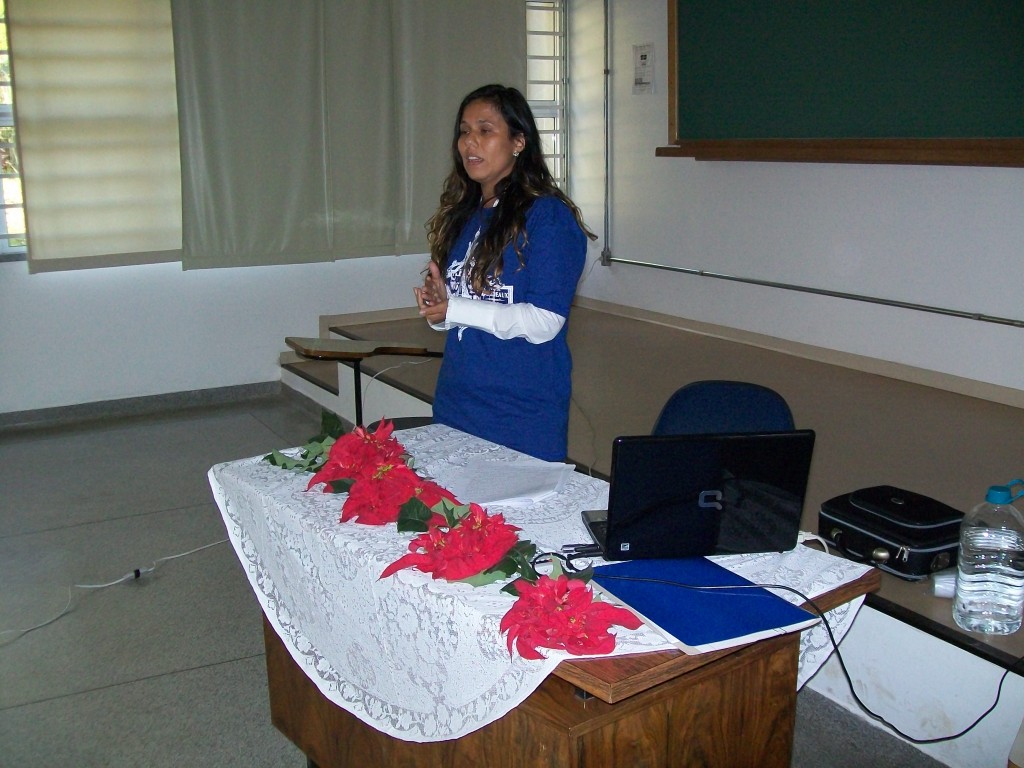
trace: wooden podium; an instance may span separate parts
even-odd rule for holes
[[[727,768],[786,768],[790,765],[796,706],[799,633],[778,636],[741,647],[693,656],[674,651],[563,662],[526,701],[502,718],[457,740],[423,743],[406,742],[381,733],[326,699],[293,659],[271,625],[263,619],[272,722],[307,755],[310,764],[324,768],[384,766],[391,768],[568,768],[720,766]],[[814,600],[822,610],[829,610],[879,587],[879,571],[873,571]]]

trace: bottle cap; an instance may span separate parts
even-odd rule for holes
[[[994,485],[989,487],[985,499],[987,503],[996,504],[1010,504],[1012,500],[1012,495],[1009,487],[1001,485]]]

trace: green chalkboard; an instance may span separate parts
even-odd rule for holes
[[[961,162],[1002,165],[1024,165],[1024,0],[668,0],[671,67],[670,141],[688,150],[773,148],[798,154],[816,149],[857,150],[848,160],[877,160],[887,162]],[[947,159],[927,155],[945,150]]]

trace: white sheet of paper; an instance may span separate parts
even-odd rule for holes
[[[472,459],[448,476],[446,486],[462,503],[524,505],[535,503],[557,493],[574,470],[574,465],[557,462],[523,459],[512,462],[496,462],[483,459]]]

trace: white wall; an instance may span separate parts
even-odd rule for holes
[[[614,256],[708,268],[760,278],[874,294],[1012,317],[1024,317],[1017,276],[1024,239],[1024,169],[952,168],[701,162],[654,157],[654,148],[667,142],[666,0],[612,1],[612,211],[610,247]],[[334,264],[183,272],[174,264],[29,275],[23,262],[0,264],[0,413],[278,379],[277,357],[285,335],[314,335],[318,314],[409,306],[423,256],[351,260]],[[1021,329],[621,265],[596,265],[603,242],[597,243],[579,292],[587,296],[1024,389],[1024,369],[1018,356]],[[603,24],[601,0],[573,0],[574,194],[594,231],[603,234]],[[655,95],[632,95],[632,44],[655,43]]]
[[[185,271],[176,263],[28,275],[25,262],[0,264],[0,367],[0,413],[279,380],[278,353],[285,351],[284,336],[317,336],[319,315],[413,305],[412,287],[420,283],[425,256],[356,259],[327,264]]]
[[[843,657],[863,704],[911,737],[925,740],[944,737],[965,730],[999,699],[992,712],[967,733],[956,739],[917,747],[944,764],[958,768],[1005,768],[1024,710],[1024,680],[1018,675],[1008,674],[1000,692],[1000,680],[1005,670],[870,608],[863,606],[841,645]],[[862,714],[852,695],[834,655],[807,685],[857,714]]]
[[[655,157],[655,147],[668,144],[667,10],[665,0],[611,1],[611,251],[613,256],[1024,320],[1019,275],[1024,255],[1024,169],[873,165],[724,162]],[[626,265],[594,266],[581,287],[581,295],[1024,390],[1024,366],[1015,352],[1024,338],[1024,329]],[[574,193],[593,229],[602,227],[602,158],[600,152],[602,53],[596,42],[603,2],[576,0],[575,28],[588,35],[587,41],[574,40]],[[646,43],[655,44],[655,95],[632,94],[632,45]]]

